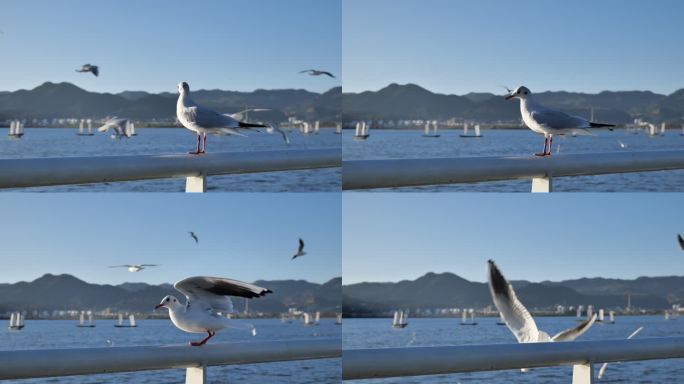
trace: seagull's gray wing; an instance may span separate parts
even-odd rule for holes
[[[174,288],[181,292],[187,297],[188,301],[195,302],[201,302],[210,306],[213,311],[219,311],[228,312],[232,311],[232,303],[229,296],[249,298],[261,297],[272,292],[271,290],[247,283],[231,279],[212,277],[197,276],[184,279],[174,284]]]
[[[130,265],[116,265],[112,266],[109,266],[109,268],[116,268],[123,267],[127,268],[132,266]]]
[[[335,77],[332,73],[325,71],[321,71],[321,73],[326,75],[332,78],[336,78]]]
[[[534,342],[538,341],[539,332],[535,322],[531,315],[528,311],[518,299],[512,287],[502,274],[494,262],[490,259],[488,262],[488,277],[490,292],[495,305],[503,317],[506,324],[519,342]]]
[[[90,69],[93,74],[97,77],[99,76],[99,67],[97,66],[91,66]]]
[[[593,314],[591,318],[586,320],[580,324],[576,327],[562,331],[552,337],[551,340],[556,342],[567,341],[571,341],[582,335],[584,333],[591,327],[596,319],[597,315]]]
[[[304,245],[304,243],[303,239],[299,238],[299,244],[298,253],[301,253],[303,251],[305,243]]]
[[[139,266],[144,267],[150,267],[159,266],[156,264],[142,264]]]
[[[590,128],[589,122],[582,118],[574,116],[572,116],[562,112],[548,109],[541,110],[532,111],[531,116],[536,122],[543,126],[554,129]]]
[[[242,121],[247,113],[252,112],[257,112],[270,111],[270,109],[260,108],[250,108],[231,114],[226,115],[238,121]]]
[[[309,69],[307,70],[303,70],[298,73],[305,73],[314,71],[313,69]]]
[[[198,126],[204,128],[237,128],[240,126],[238,121],[230,116],[224,115],[210,109],[200,106],[184,108],[182,112],[187,120],[194,123]]]

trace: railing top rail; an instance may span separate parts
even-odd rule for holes
[[[336,338],[321,338],[319,339],[266,341],[251,342],[208,344],[201,347],[193,347],[186,345],[145,346],[40,350],[22,350],[0,351],[0,380],[122,372],[221,365],[246,364],[341,357],[341,340]]]
[[[511,157],[507,156],[416,159],[343,160],[343,189],[347,190],[466,183],[548,177],[574,176],[684,169],[684,150],[666,150],[664,151],[627,151],[603,153],[559,154],[546,157],[527,156],[523,157]]]
[[[672,337],[670,338],[652,338],[542,343],[474,345],[398,348],[372,349],[355,349],[343,351],[343,379],[359,379],[444,374],[464,372],[543,367],[571,364],[677,358],[684,358],[684,337]]]
[[[341,148],[321,148],[262,151],[210,153],[202,155],[179,154],[159,155],[138,155],[116,156],[8,159],[0,159],[0,188],[15,188],[124,181],[198,176],[296,170],[335,167],[341,167]]]

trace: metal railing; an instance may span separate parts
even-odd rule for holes
[[[309,340],[289,340],[235,343],[209,344],[199,347],[191,347],[186,345],[63,349],[0,351],[0,380],[95,374],[181,368],[186,368],[186,383],[201,384],[206,383],[206,369],[209,366],[246,364],[332,358],[341,357],[341,340],[332,338]]]
[[[174,155],[140,155],[118,156],[12,159],[0,159],[0,188],[16,188],[111,182],[186,177],[186,192],[204,192],[206,188],[206,177],[210,175],[240,174],[249,173],[298,170],[336,167],[341,167],[341,149],[335,148],[322,149],[213,153],[201,155],[180,154]]]
[[[594,153],[578,154],[556,154],[546,157],[478,157],[456,158],[411,159],[355,160],[343,160],[343,190],[401,187],[467,183],[521,179],[532,179],[532,192],[550,192],[552,188],[552,177],[577,176],[684,169],[684,149],[663,151]]]
[[[573,365],[573,384],[587,384],[593,382],[593,363],[678,358],[684,357],[684,337],[672,337],[670,338],[655,338],[543,343],[472,345],[452,346],[343,350],[343,379],[348,380],[459,373],[466,372],[545,367],[563,365]]]

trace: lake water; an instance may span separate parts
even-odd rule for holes
[[[544,138],[526,129],[519,130],[482,130],[483,137],[463,139],[458,136],[463,132],[459,130],[442,130],[440,138],[423,138],[422,131],[412,130],[373,130],[367,141],[355,141],[351,130],[343,131],[343,160],[410,158],[467,157],[484,156],[526,156],[542,150]],[[684,170],[554,178],[553,183],[554,191],[593,191],[608,192],[612,191],[629,192],[643,191],[656,192],[680,192],[684,190]],[[617,151],[639,151],[684,149],[684,138],[679,131],[671,130],[667,131],[665,136],[650,137],[642,133],[635,135],[622,130],[596,132],[594,136],[554,137],[553,151],[554,155],[560,145],[560,153],[593,153]],[[482,183],[400,188],[392,190],[409,191],[480,191],[503,192],[529,192],[531,185],[530,180],[515,180]],[[627,145],[624,149],[620,148],[619,141]]]
[[[138,328],[116,328],[114,320],[95,320],[96,328],[77,328],[75,320],[27,320],[24,330],[11,332],[5,329],[0,331],[0,350],[68,348],[184,344],[191,340],[200,340],[204,335],[185,333],[174,327],[170,320],[137,320]],[[208,367],[208,380],[212,383],[338,383],[341,376],[340,359],[322,359],[315,360],[260,364]],[[241,326],[245,329],[226,329],[218,333],[209,343],[320,338],[340,338],[342,326],[334,325],[334,319],[321,319],[320,326],[304,326],[300,323],[282,324],[278,319],[234,320],[235,327]],[[4,382],[11,383],[126,383],[185,383],[185,369],[169,369],[167,370],[22,380]],[[254,324],[257,330],[257,336],[251,336],[248,324]]]
[[[0,138],[0,158],[27,158],[167,154],[186,153],[196,149],[196,136],[191,131],[181,128],[147,128],[137,129],[138,136],[127,139],[111,139],[109,134],[97,133],[93,136],[78,136],[75,129],[50,128],[25,128],[23,138],[19,140],[10,140],[3,134]],[[341,170],[338,168],[326,169],[215,176],[209,176],[207,183],[207,191],[272,192],[291,191],[295,192],[312,191],[339,191],[341,187]],[[291,130],[288,135],[291,141],[290,145],[286,145],[279,134],[256,133],[247,133],[248,137],[226,136],[209,136],[207,142],[208,152],[262,151],[267,150],[327,148],[341,148],[340,135],[334,134],[334,129],[322,129],[318,135],[301,135],[297,130]],[[106,191],[161,192],[183,192],[185,187],[185,178],[179,178],[112,183],[31,188],[24,191],[60,192],[67,191],[83,192]]]
[[[495,324],[499,318],[477,318],[478,326],[459,326],[460,319],[448,318],[415,318],[409,321],[409,325],[403,329],[391,329],[391,319],[345,319],[343,333],[343,349],[477,344],[514,343],[515,339],[507,327]],[[357,383],[423,383],[427,384],[446,383],[571,383],[572,366],[565,366],[533,369],[526,373],[514,370],[384,379],[362,380]],[[616,318],[616,324],[596,324],[577,340],[596,340],[625,338],[640,326],[645,327],[635,338],[650,337],[684,336],[684,323],[683,319],[667,321],[661,316],[629,316]],[[670,383],[681,382],[684,375],[684,361],[681,359],[610,363],[604,377],[600,382],[611,383],[623,382],[636,383]],[[575,317],[540,317],[535,320],[539,328],[552,335],[559,331],[576,326]],[[601,364],[594,366],[597,374]]]

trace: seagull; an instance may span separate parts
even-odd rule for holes
[[[680,246],[681,249],[684,250],[684,238],[680,235],[682,234],[678,234],[677,236],[678,242]]]
[[[76,70],[76,72],[90,72],[97,77],[99,76],[99,67],[95,65],[87,64],[86,64],[81,67],[81,68]]]
[[[138,265],[121,265],[109,266],[109,268],[118,268],[120,267],[127,268],[129,272],[138,272],[146,268],[146,267],[150,267],[159,266],[155,264],[140,264]]]
[[[520,109],[523,121],[533,132],[544,135],[545,139],[543,152],[535,154],[537,156],[550,156],[552,143],[553,135],[577,134],[584,135],[592,135],[586,128],[616,127],[614,124],[608,124],[591,122],[583,118],[569,115],[562,112],[547,108],[536,102],[532,96],[530,90],[524,86],[520,86],[504,97],[507,100],[515,98],[520,99]]]
[[[124,137],[128,138],[130,137],[130,133],[127,128],[129,124],[129,119],[113,117],[106,120],[103,126],[97,129],[100,132],[106,132],[110,129],[114,130],[114,134],[112,134],[112,138],[120,138]]]
[[[292,260],[293,260],[298,257],[306,255],[306,252],[304,252],[304,244],[305,246],[303,239],[299,238],[299,246],[297,251],[294,255],[293,253]]]
[[[188,232],[190,236],[195,242],[196,243],[200,242],[199,241],[198,237],[197,236],[193,231],[190,231]]]
[[[603,363],[603,364],[600,369],[597,377],[598,379],[602,379],[605,373],[606,368],[607,370],[608,363]],[[641,326],[633,332],[627,337],[627,339],[631,339],[639,333],[639,332],[645,327]]]
[[[307,70],[303,70],[298,73],[307,73],[312,76],[315,76],[326,75],[332,78],[336,78],[335,77],[332,73],[325,71],[313,69],[309,69]]]
[[[242,297],[250,299],[264,296],[273,291],[251,284],[225,278],[197,276],[184,279],[174,284],[174,288],[187,297],[185,305],[181,304],[176,297],[171,295],[165,296],[159,304],[155,306],[155,310],[163,307],[168,308],[171,320],[176,327],[186,332],[193,333],[202,333],[207,332],[208,336],[201,341],[189,343],[193,346],[200,346],[206,343],[218,331],[227,327],[229,319],[225,316],[234,310],[229,296]],[[253,329],[252,334],[256,334]]]
[[[190,95],[189,85],[185,82],[181,82],[178,86],[179,95],[177,103],[176,115],[180,123],[186,128],[197,133],[197,150],[189,153],[198,155],[205,153],[206,147],[207,133],[235,135],[245,136],[239,132],[239,129],[261,128],[269,128],[267,125],[242,122],[228,115],[222,114],[199,105],[190,99]],[[275,128],[283,137],[286,143],[290,143],[286,133],[279,129]],[[203,147],[200,147],[202,134],[204,138]]]
[[[596,314],[584,321],[576,327],[562,331],[552,337],[546,333],[538,329],[534,320],[528,311],[518,299],[512,287],[502,274],[494,262],[491,260],[488,261],[488,274],[489,286],[493,301],[499,312],[501,313],[506,324],[520,344],[522,343],[572,341],[587,331],[593,324],[596,318]]]

